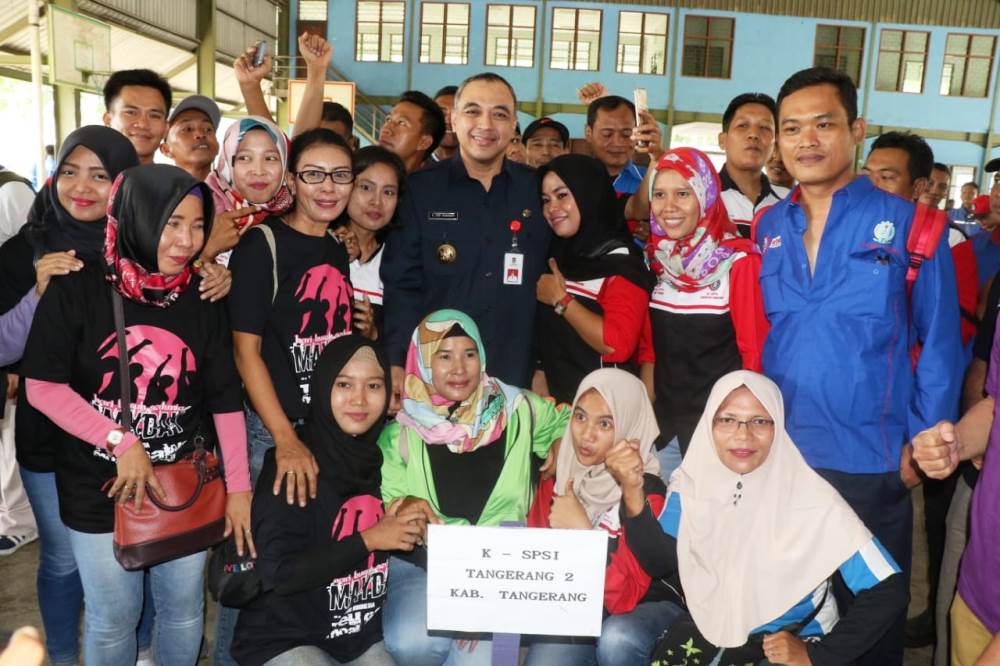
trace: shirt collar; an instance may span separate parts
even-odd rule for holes
[[[760,193],[756,201],[753,202],[754,206],[759,204],[766,199],[768,195],[772,195],[777,199],[781,199],[773,189],[765,174],[761,172],[760,179],[761,186]],[[723,191],[733,189],[746,196],[729,175],[725,163],[719,173],[721,183]]]
[[[455,155],[443,161],[449,162],[449,182],[453,183],[465,179],[471,179],[461,157],[460,149]],[[511,170],[511,162],[505,156],[500,172],[497,176],[504,175],[510,176]]]
[[[876,189],[869,178],[867,176],[856,174],[853,180],[834,193],[834,196],[842,195],[848,197],[848,199],[859,199]],[[800,202],[801,192],[800,185],[796,184],[788,199],[789,203],[797,207],[801,206]]]

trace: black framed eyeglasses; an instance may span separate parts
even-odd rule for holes
[[[331,172],[327,172],[320,170],[310,169],[297,172],[295,174],[298,179],[304,183],[312,185],[322,184],[328,176],[334,184],[351,184],[355,179],[355,174],[349,169],[339,169]]]
[[[749,433],[756,435],[764,435],[770,433],[774,426],[773,420],[758,417],[746,420],[740,420],[730,417],[715,417],[713,420],[714,425],[721,433],[728,434],[736,433],[741,425],[745,425]]]

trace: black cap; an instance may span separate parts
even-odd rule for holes
[[[262,582],[255,568],[255,561],[250,556],[249,550],[246,546],[242,557],[237,554],[234,537],[230,537],[213,549],[208,570],[208,587],[213,597],[225,606],[236,608],[245,607],[262,593]]]
[[[568,128],[560,122],[548,117],[542,117],[531,122],[527,127],[522,134],[522,142],[526,143],[532,134],[543,127],[551,127],[557,131],[565,145],[569,144],[570,134]]]
[[[1000,158],[994,158],[986,163],[984,170],[988,173],[1000,171]]]

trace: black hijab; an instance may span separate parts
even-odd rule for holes
[[[332,480],[338,491],[345,497],[364,494],[380,496],[382,456],[377,440],[382,430],[391,392],[391,377],[389,361],[379,345],[358,334],[348,334],[335,339],[325,347],[318,360],[312,375],[310,386],[311,403],[308,417],[302,432],[302,439],[316,458],[322,477]],[[337,376],[358,350],[364,347],[371,348],[385,373],[386,406],[370,430],[358,436],[352,436],[344,432],[337,423],[332,412],[330,395]]]
[[[576,234],[569,238],[552,237],[551,252],[561,272],[568,280],[580,281],[620,275],[650,293],[655,286],[656,278],[646,266],[641,251],[630,236],[621,220],[616,195],[607,175],[607,170],[599,160],[579,153],[559,156],[540,168],[537,173],[539,193],[545,176],[550,172],[556,173],[572,193],[580,214],[580,225]],[[610,253],[623,247],[627,252]]]
[[[192,193],[201,198],[204,208],[204,238],[208,240],[214,217],[214,204],[211,190],[184,170],[172,165],[152,164],[126,170],[113,190],[110,199],[111,214],[118,223],[116,252],[123,258],[134,261],[152,274],[158,270],[157,254],[161,237],[171,215],[184,198]]]
[[[79,128],[69,135],[62,145],[54,174],[42,188],[30,209],[25,227],[26,238],[33,249],[36,257],[51,252],[75,250],[77,258],[86,261],[93,261],[102,257],[105,235],[105,218],[89,222],[84,222],[74,219],[58,200],[56,184],[63,163],[76,147],[83,146],[94,152],[108,173],[109,178],[114,181],[121,172],[130,167],[138,166],[139,162],[136,152],[130,141],[120,132],[104,126],[92,125]]]

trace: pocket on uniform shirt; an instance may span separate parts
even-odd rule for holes
[[[784,291],[780,274],[781,262],[778,258],[768,261],[766,256],[762,261],[759,273],[759,282],[761,287],[765,312],[769,319],[773,320],[773,316],[793,309]]]
[[[846,301],[842,306],[846,314],[884,316],[889,313],[893,302],[901,293],[900,283],[905,267],[902,257],[889,251],[889,248],[873,247],[852,252],[848,259],[848,270],[845,278],[848,282],[848,287],[844,293]]]

